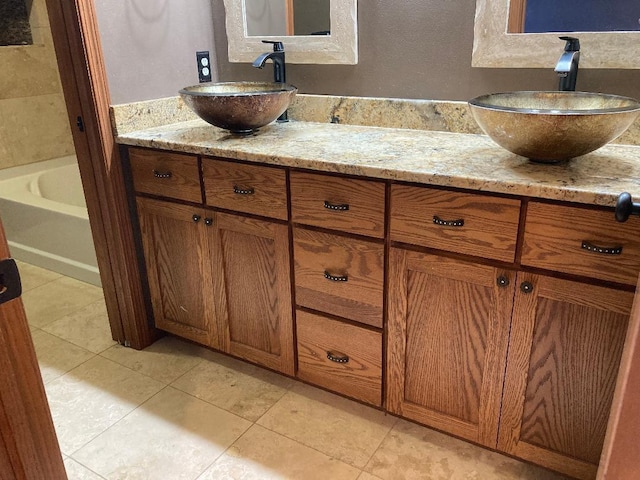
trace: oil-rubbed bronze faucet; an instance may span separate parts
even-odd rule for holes
[[[566,41],[565,48],[563,53],[557,63],[555,70],[560,78],[559,79],[559,91],[575,91],[578,71],[578,67],[580,55],[580,44],[578,38],[564,36],[559,39]]]
[[[274,82],[279,83],[286,83],[285,55],[283,43],[281,42],[262,40],[263,43],[268,43],[273,44],[273,51],[262,54],[252,63],[254,67],[262,69],[264,66],[267,60],[271,59],[273,63],[274,73]],[[288,122],[288,114],[286,110],[277,120],[279,122]]]

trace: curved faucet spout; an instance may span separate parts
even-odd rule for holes
[[[559,59],[554,70],[559,75],[559,91],[575,91],[576,85],[580,53],[580,46],[578,38],[568,37],[559,37],[567,42],[563,53]]]

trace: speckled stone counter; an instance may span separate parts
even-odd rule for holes
[[[627,191],[640,199],[640,146],[611,144],[590,154],[555,165],[537,164],[502,149],[484,134],[458,132],[478,132],[477,127],[470,116],[464,102],[442,102],[386,100],[368,100],[378,104],[375,110],[362,110],[356,100],[310,96],[290,109],[292,121],[284,124],[271,124],[253,136],[241,137],[231,135],[198,119],[175,98],[113,107],[112,117],[117,140],[120,144],[168,150],[271,164],[370,177],[607,206],[613,206],[619,193]],[[634,125],[629,138],[636,140]],[[381,124],[385,126],[366,126],[361,123]],[[342,123],[349,119],[358,125]],[[333,120],[341,123],[324,123]]]

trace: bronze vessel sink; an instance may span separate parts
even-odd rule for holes
[[[634,121],[640,113],[640,103],[632,98],[606,94],[564,91],[521,91],[517,92],[489,94],[477,97],[469,101],[472,114],[482,130],[499,145],[512,152],[540,162],[552,163],[586,154],[599,148],[621,135]]]
[[[225,83],[203,83],[185,88],[179,91],[180,95],[184,101],[200,118],[217,127],[228,130],[237,134],[249,134],[277,119],[282,113],[286,111],[297,92],[297,88],[291,85],[283,83],[257,82],[227,82]]]

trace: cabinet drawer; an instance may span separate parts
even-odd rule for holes
[[[384,248],[382,244],[296,228],[294,232],[294,260],[295,266],[296,304],[382,328],[383,294]]]
[[[297,322],[298,377],[304,380],[340,393],[377,406],[381,406],[382,346],[382,334],[306,312],[297,311]]]
[[[520,211],[520,200],[428,188],[399,185],[392,185],[391,190],[391,240],[396,241],[509,262],[514,262]]]
[[[191,155],[134,148],[129,148],[129,155],[135,192],[150,194],[198,203],[202,203],[202,198],[197,157]]]
[[[522,264],[557,271],[628,284],[635,285],[640,271],[640,219],[633,217],[623,224],[615,220],[613,211],[597,210],[536,202],[531,202],[528,207],[526,219],[522,260]]]
[[[292,218],[294,222],[380,238],[384,237],[385,186],[383,182],[335,177],[326,175],[297,172],[292,172],[290,180],[291,188]]]
[[[206,203],[211,206],[284,220],[288,219],[287,208],[286,173],[284,169],[255,165],[249,165],[214,159],[206,158],[202,161]]]

